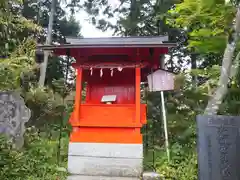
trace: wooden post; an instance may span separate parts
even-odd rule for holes
[[[136,115],[136,121],[139,122],[140,122],[140,116],[141,112],[140,114],[141,102],[140,86],[141,80],[141,69],[139,68],[135,68],[135,89],[136,87],[135,92],[136,94],[135,95]]]
[[[81,102],[82,86],[82,68],[79,68],[79,66],[76,70],[77,74],[76,79],[76,87],[75,102],[74,116],[74,120],[73,125],[74,125],[77,124],[75,125],[79,124],[80,118],[80,110]]]

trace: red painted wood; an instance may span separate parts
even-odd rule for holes
[[[90,75],[90,71],[85,71],[84,75],[84,79],[87,83],[86,103],[101,104],[101,100],[103,95],[117,95],[117,99],[116,103],[119,104],[134,104],[135,102],[135,78],[134,69],[123,69],[120,73],[119,71],[115,69],[113,73],[113,76],[111,76],[111,71],[108,69],[103,69],[103,75],[104,76],[100,77],[100,70],[96,68],[93,72],[92,76]]]
[[[104,69],[102,78],[100,75],[100,69],[94,69],[92,76],[89,70],[82,70],[81,73],[82,78],[77,78],[76,87],[76,102],[74,112],[70,119],[70,122],[73,127],[73,132],[72,130],[70,141],[75,142],[88,142],[111,143],[133,143],[142,144],[142,136],[140,130],[141,126],[146,123],[146,105],[141,104],[140,99],[140,82],[144,80],[152,68],[158,68],[160,65],[160,55],[168,53],[168,47],[164,47],[160,48],[153,48],[154,52],[151,57],[149,48],[70,48],[70,55],[76,59],[76,64],[83,64],[83,62],[100,63],[103,61],[112,62],[116,63],[121,61],[128,62],[147,62],[145,66],[141,69],[136,67],[129,69],[125,68],[120,72],[115,69],[112,76],[110,69]],[[101,101],[103,95],[117,95],[117,101],[113,104],[102,104]],[[87,83],[86,101],[85,105],[80,103],[81,100],[80,95],[82,89],[81,85],[82,81]],[[57,49],[54,54],[62,55],[66,55],[66,49]],[[76,122],[76,117],[78,118]]]
[[[94,55],[127,55],[131,57],[136,57],[137,51],[139,49],[140,54],[140,57],[149,57],[149,50],[150,48],[71,48],[70,51],[71,56],[74,56],[75,58],[84,57],[88,57]],[[168,47],[161,47],[159,48],[153,48],[154,50],[154,55],[167,54],[168,52]],[[55,52],[55,54],[60,55],[66,55],[66,49],[56,49]]]
[[[78,129],[77,129],[71,133],[70,138],[70,142],[82,142],[91,143],[112,143],[131,144],[142,144],[142,135],[140,131],[141,128],[135,128],[137,127],[132,128],[128,128],[124,127],[124,128],[119,127],[115,128],[111,127],[106,128],[100,127],[82,127]]]
[[[101,61],[106,60],[106,58],[100,57],[95,58],[98,56],[108,55],[117,57],[110,60],[113,62],[119,61],[119,59],[126,61],[131,61],[129,62],[138,61],[147,62],[148,66],[144,67],[141,71],[141,81],[144,82],[147,80],[146,77],[151,71],[151,68],[156,69],[160,68],[160,55],[167,54],[168,52],[168,47],[164,47],[154,48],[154,52],[153,56],[150,56],[149,48],[138,48],[135,47],[131,48],[71,48],[70,51],[70,55],[76,59],[76,64],[83,62],[92,60],[97,61]],[[57,49],[54,51],[56,55],[66,55],[66,49]],[[124,56],[124,58],[121,57]]]

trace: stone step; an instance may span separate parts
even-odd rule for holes
[[[68,158],[68,170],[69,174],[76,175],[88,175],[93,176],[122,177],[140,177],[142,174],[142,163],[143,159],[141,158],[117,158],[95,157],[75,156],[69,155]]]
[[[67,180],[161,180],[161,178],[159,174],[154,172],[145,172],[144,174],[143,172],[143,176],[142,178],[132,177],[114,177],[98,176],[91,176],[75,175],[69,176]]]
[[[112,177],[96,176],[90,176],[76,175],[72,175],[74,176],[69,176],[67,180],[140,180],[139,178],[131,177]]]

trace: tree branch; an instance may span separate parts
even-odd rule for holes
[[[237,71],[234,72],[236,73],[231,73],[231,71],[233,60],[232,61],[236,47],[237,42],[238,42],[240,30],[240,10],[239,8],[240,6],[238,6],[235,21],[236,19],[235,29],[234,27],[235,32],[232,34],[232,38],[228,38],[231,39],[232,39],[232,41],[228,41],[225,50],[222,62],[221,73],[218,85],[218,87],[211,98],[208,102],[207,106],[205,110],[204,114],[213,115],[217,114],[217,113],[222,102],[227,93],[228,89],[227,84],[228,86],[229,77],[232,76],[232,77],[236,75]],[[240,53],[239,52],[235,60],[235,63],[238,63],[240,55]]]

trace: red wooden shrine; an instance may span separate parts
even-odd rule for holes
[[[141,103],[140,83],[147,81],[147,74],[160,68],[161,56],[168,53],[168,48],[175,45],[173,44],[164,42],[165,37],[147,38],[110,38],[88,39],[70,39],[70,44],[54,46],[46,46],[38,47],[47,50],[54,50],[55,55],[66,55],[68,51],[70,56],[74,57],[77,61],[73,65],[77,72],[76,81],[76,85],[75,106],[70,121],[73,128],[70,139],[71,142],[113,143],[134,144],[142,144],[142,136],[140,132],[141,127],[146,123],[146,104]],[[102,98],[108,95],[116,95],[116,100],[110,103],[102,102]],[[82,100],[82,93],[83,83],[86,83],[86,98],[84,103]]]

